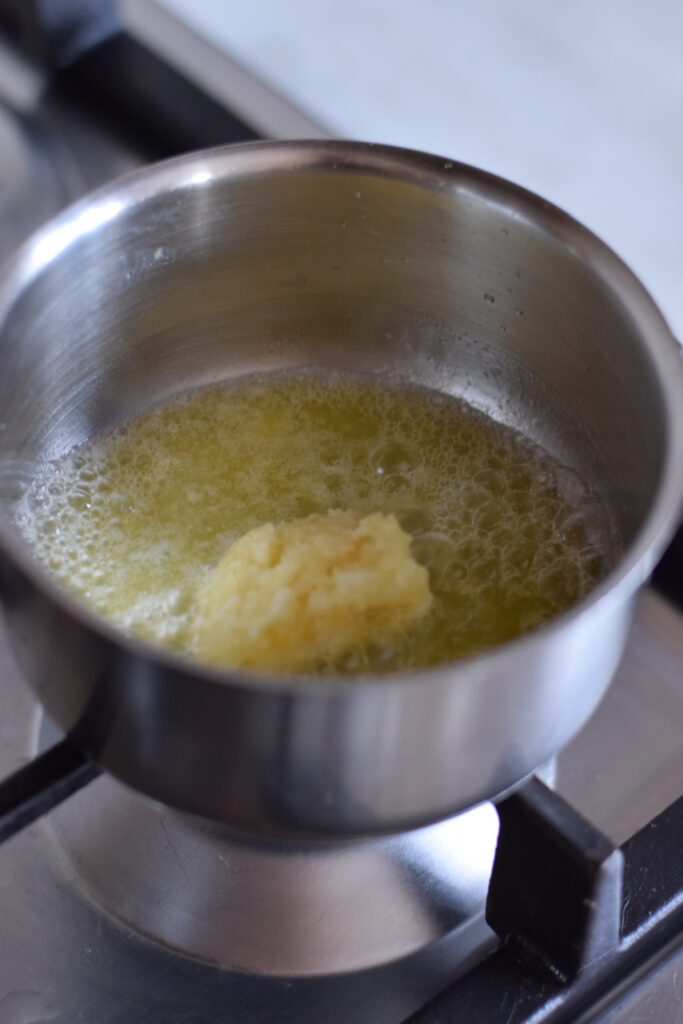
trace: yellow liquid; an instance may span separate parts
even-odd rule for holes
[[[188,651],[196,587],[234,539],[256,526],[338,508],[394,513],[412,539],[412,555],[428,568],[434,601],[428,616],[387,648],[370,645],[319,671],[372,672],[435,664],[484,650],[527,631],[564,610],[588,591],[605,568],[602,550],[587,539],[582,510],[589,509],[594,522],[598,502],[572,475],[572,504],[561,496],[559,482],[568,474],[539,449],[462,402],[420,388],[382,386],[360,377],[274,376],[246,379],[215,389],[191,393],[113,429],[49,465],[29,495],[20,521],[40,556],[64,584],[125,630],[180,651]]]

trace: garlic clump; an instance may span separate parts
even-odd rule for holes
[[[235,541],[199,585],[193,627],[193,651],[203,661],[226,667],[240,667],[285,673],[303,673],[334,665],[339,658],[370,644],[387,644],[415,624],[429,611],[432,601],[427,570],[416,562],[410,553],[410,536],[401,528],[394,515],[366,514],[350,510],[332,510],[301,519],[256,527]]]

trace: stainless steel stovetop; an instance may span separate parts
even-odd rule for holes
[[[401,837],[314,847],[275,847],[249,843],[134,795],[103,776],[46,818],[0,848],[0,1024],[39,1024],[45,1020],[94,1024],[203,1024],[228,1021],[333,1024],[399,1024],[496,945],[482,917],[498,826],[495,810],[487,805],[451,821]],[[250,131],[193,93],[133,42],[118,39],[118,52],[102,51],[96,68],[80,65],[52,78],[0,47],[0,217],[5,224],[1,256],[9,255],[26,234],[71,199],[138,164],[188,146],[248,137]],[[619,844],[683,794],[683,614],[649,587],[642,593],[628,647],[613,686],[593,719],[556,761],[556,788],[586,817]],[[0,632],[0,778],[32,756],[54,734],[21,679]],[[683,1000],[673,974],[654,987],[635,987],[601,1020],[675,1022]],[[149,116],[171,97],[182,97],[182,125],[157,120],[148,133],[135,124],[121,82],[135,66],[151,77]],[[88,90],[98,76],[105,68],[109,89]],[[187,113],[197,101],[202,115]],[[501,1004],[501,1022],[511,1016]]]

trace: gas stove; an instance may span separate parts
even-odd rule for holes
[[[143,1017],[152,1024],[194,1024],[223,1021],[335,1024],[436,1024],[443,1021],[524,1022],[679,1020],[683,999],[683,869],[679,855],[683,833],[683,564],[675,546],[640,599],[629,643],[612,688],[592,720],[545,771],[495,808],[487,804],[449,821],[403,835],[339,843],[277,844],[250,840],[140,797],[104,775],[0,847],[0,1024],[35,1024],[45,1021],[127,1024]],[[0,51],[0,113],[2,253],[6,259],[27,234],[72,199],[139,164],[195,147],[251,139],[259,133],[235,117],[223,98],[193,85],[179,68],[115,19],[114,5],[67,4],[73,19],[47,24],[41,4],[1,4],[7,35]],[[7,776],[59,738],[23,682],[0,632],[0,776]]]

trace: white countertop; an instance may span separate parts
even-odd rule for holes
[[[481,167],[511,179],[557,203],[598,233],[630,264],[656,298],[679,338],[683,338],[683,3],[667,0],[420,0],[254,0],[240,4],[219,0],[156,0],[266,85],[264,93],[273,92],[329,135],[397,144],[431,151]],[[312,134],[302,127],[264,112],[260,124],[272,135]]]

